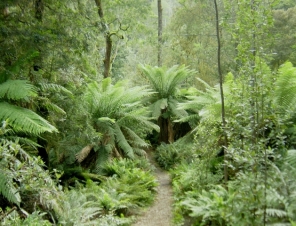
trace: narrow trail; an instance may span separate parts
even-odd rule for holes
[[[156,168],[155,175],[159,183],[157,190],[157,194],[154,203],[150,208],[146,209],[144,213],[139,216],[136,222],[133,226],[172,226],[172,213],[173,195],[172,191],[171,180],[169,174],[161,169],[154,161],[151,152],[148,155],[151,162]]]

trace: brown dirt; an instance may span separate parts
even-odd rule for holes
[[[159,183],[157,190],[157,195],[153,205],[149,208],[144,211],[138,218],[136,222],[133,226],[172,226],[172,207],[173,201],[171,181],[169,174],[165,171],[159,168],[153,160],[151,153],[147,153],[151,162],[155,165],[156,169],[155,171],[155,175]]]

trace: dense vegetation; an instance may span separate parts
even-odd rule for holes
[[[296,225],[296,150],[296,106],[296,30],[296,6],[293,0],[238,0],[198,0],[162,1],[163,25],[162,38],[157,27],[157,1],[145,0],[108,1],[94,0],[63,1],[41,0],[5,0],[0,2],[0,153],[0,225],[131,225],[139,211],[152,203],[156,192],[157,182],[153,175],[153,168],[147,158],[147,150],[155,149],[155,156],[159,165],[171,173],[174,192],[174,225]]]

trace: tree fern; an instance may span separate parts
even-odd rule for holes
[[[178,89],[186,79],[193,75],[193,71],[184,66],[174,66],[170,68],[162,67],[152,67],[148,65],[146,66],[140,66],[144,73],[145,78],[147,78],[149,82],[151,88],[154,92],[149,99],[150,104],[150,108],[152,112],[152,117],[156,117],[160,127],[160,131],[159,142],[173,142],[173,135],[172,118],[179,118],[187,115],[186,110],[179,108],[178,110],[177,105],[184,96],[180,95],[181,94]]]
[[[121,81],[113,85],[110,78],[106,78],[99,84],[95,83],[90,83],[85,94],[85,99],[91,115],[93,125],[97,132],[102,134],[100,145],[105,146],[111,144],[114,154],[118,151],[122,153],[127,157],[134,158],[134,148],[142,148],[146,143],[143,138],[144,132],[159,128],[157,126],[149,121],[148,113],[148,109],[143,106],[142,100],[151,94],[151,90],[144,86],[128,87],[126,81]],[[117,150],[118,147],[121,150]]]

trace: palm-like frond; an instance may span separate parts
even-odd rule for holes
[[[123,132],[127,141],[133,145],[133,147],[148,147],[149,145],[141,138],[131,129],[128,127],[121,127],[121,129]]]
[[[152,105],[151,106],[152,117],[157,119],[161,114],[161,110],[166,109],[168,106],[168,102],[167,98],[161,98],[163,99],[159,99]]]
[[[134,154],[133,150],[129,143],[128,143],[126,138],[121,130],[121,128],[116,124],[114,124],[114,129],[116,140],[116,141],[118,145],[124,152],[126,156],[133,159],[135,157]]]
[[[149,81],[153,89],[157,92],[159,97],[162,98],[167,98],[167,97],[175,95],[177,90],[177,86],[181,84],[186,78],[190,77],[193,73],[194,72],[190,70],[184,66],[179,67],[177,66],[176,65],[168,69],[164,67],[152,67],[148,65],[145,66],[141,65],[140,67],[144,72],[146,77]]]
[[[279,75],[276,82],[275,87],[275,94],[274,101],[277,106],[280,106],[282,111],[285,112],[292,112],[295,110],[296,98],[296,69],[289,61],[281,66],[278,72]]]
[[[180,93],[178,87],[182,85],[182,82],[189,77],[192,76],[193,72],[184,66],[178,67],[179,66],[174,66],[170,68],[162,67],[158,67],[144,66],[142,65],[140,66],[149,82],[151,87],[156,93],[151,96],[150,101],[151,105],[152,117],[158,118],[163,114],[162,110],[166,110],[165,112],[171,116],[182,117],[186,116],[187,114],[185,110],[177,107],[180,98],[179,97]]]
[[[287,154],[287,155],[286,159],[288,163],[292,166],[296,168],[296,150],[289,150]]]
[[[28,133],[26,134],[38,135],[44,132],[55,132],[58,130],[54,127],[50,123],[40,116],[32,111],[31,110],[16,106],[10,104],[6,102],[0,102],[0,121],[7,120],[12,127],[14,131]]]
[[[36,95],[37,90],[36,87],[31,84],[26,80],[8,80],[0,84],[0,99],[17,100],[21,100],[21,99],[25,100],[29,97],[36,96],[37,94]]]
[[[64,87],[60,85],[52,83],[38,83],[39,88],[41,92],[49,91],[56,92],[62,92],[69,95],[72,95],[72,92]]]
[[[186,112],[187,111],[181,108],[178,108],[178,106],[179,102],[175,99],[171,98],[169,98],[168,102],[169,110],[172,114],[173,115],[177,117],[178,118],[186,117],[189,114]]]
[[[63,114],[67,114],[66,113],[62,108],[55,104],[51,102],[51,100],[45,97],[38,97],[38,100],[41,101],[41,106],[43,106],[47,109],[53,111],[57,113]]]

